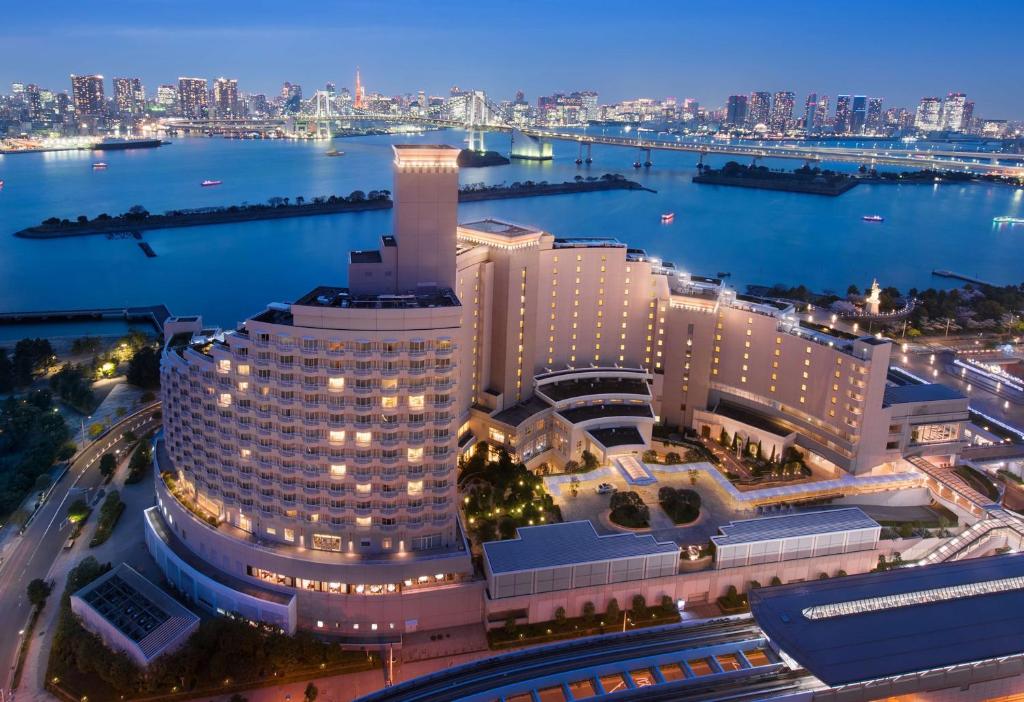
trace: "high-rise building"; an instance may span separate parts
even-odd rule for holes
[[[867,111],[867,97],[863,95],[858,95],[853,97],[850,118],[850,127],[849,131],[854,134],[863,134],[866,123]]]
[[[741,127],[745,125],[747,121],[748,103],[748,97],[745,95],[733,95],[728,97],[726,112],[725,124],[736,127]]]
[[[965,106],[967,102],[965,93],[954,93],[950,92],[942,103],[941,121],[941,129],[949,131],[960,132],[966,131],[967,125],[964,119]]]
[[[163,110],[171,113],[177,109],[178,97],[178,89],[176,85],[164,84],[158,87],[155,100],[156,104]]]
[[[816,93],[810,93],[806,96],[803,118],[803,127],[806,132],[814,132],[818,130],[819,126],[817,119],[817,105],[818,97]]]
[[[298,84],[294,84],[287,81],[283,83],[280,96],[281,100],[282,110],[288,113],[296,113],[301,110],[302,102],[302,86]]]
[[[749,98],[748,107],[747,121],[750,127],[755,127],[758,125],[768,126],[771,118],[771,93],[762,91],[752,93]]]
[[[851,132],[851,97],[848,95],[837,95],[835,117],[833,125],[833,131],[838,134],[843,134]]]
[[[241,116],[240,105],[236,79],[227,79],[222,77],[214,80],[213,91],[213,106],[214,116],[219,119],[229,119]]]
[[[38,85],[33,84],[29,84],[24,87],[23,96],[29,119],[36,120],[40,119],[42,115],[42,100],[41,91]]]
[[[598,119],[598,94],[596,91],[586,90],[578,93],[581,104],[581,121],[584,122]]]
[[[186,119],[205,119],[209,116],[208,109],[208,100],[207,79],[201,78],[178,77],[178,94],[179,110],[182,117]]]
[[[883,98],[870,98],[868,101],[865,128],[868,133],[877,134],[882,131],[883,123]]]
[[[71,75],[72,98],[76,113],[80,117],[95,117],[102,116],[105,112],[103,75]]]
[[[830,97],[827,95],[823,95],[818,98],[815,119],[815,123],[818,130],[826,130],[830,125]]]
[[[914,126],[921,131],[938,131],[942,129],[942,100],[938,97],[923,97],[920,102],[916,112]]]
[[[971,133],[975,133],[976,131],[975,121],[973,116],[975,104],[973,101],[966,101],[964,105],[962,125],[963,125],[963,131]]]
[[[145,110],[145,96],[140,78],[122,78],[114,77],[113,82],[115,107],[120,115],[139,115]]]
[[[784,133],[788,128],[792,120],[795,100],[795,93],[788,91],[780,91],[775,93],[770,118],[770,127],[773,132],[778,133]]]

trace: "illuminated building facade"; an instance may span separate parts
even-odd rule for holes
[[[208,100],[207,79],[201,78],[178,77],[178,103],[181,116],[186,119],[204,119],[208,117]]]

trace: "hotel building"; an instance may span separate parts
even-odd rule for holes
[[[563,239],[535,228],[491,220],[457,225],[458,172],[455,147],[394,146],[394,227],[377,250],[351,252],[348,287],[318,287],[292,304],[274,303],[230,332],[204,328],[200,317],[173,317],[166,323],[162,373],[164,431],[156,450],[158,505],[147,512],[146,541],[169,581],[206,608],[265,622],[290,632],[301,627],[368,644],[413,631],[482,622],[494,594],[474,567],[459,521],[457,459],[479,441],[506,448],[529,467],[564,465],[589,450],[603,460],[643,453],[657,423],[719,436],[719,431],[805,450],[819,468],[840,475],[882,472],[906,454],[928,455],[941,464],[951,462],[962,442],[967,400],[908,393],[886,396],[889,342],[845,333],[800,314],[787,304],[735,294],[717,279],[693,276],[614,239]],[[675,596],[674,576],[659,570],[653,585]]]

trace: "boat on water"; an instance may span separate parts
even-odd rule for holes
[[[155,148],[161,146],[163,143],[161,139],[145,138],[114,138],[108,137],[96,142],[91,145],[91,149],[101,151],[123,150],[145,148]]]
[[[92,164],[93,171],[94,170],[103,170],[107,168],[108,166],[109,165],[104,162],[97,162]]]
[[[219,180],[205,180],[201,182],[201,187],[208,187],[221,185],[223,181]]]
[[[661,216],[661,222],[666,224],[671,223],[674,219],[674,215],[673,211],[668,213],[663,213]]]
[[[861,220],[868,222],[875,222],[879,223],[884,222],[884,217],[877,215],[864,215]]]
[[[325,156],[334,157],[343,156],[345,152],[339,151],[336,149],[332,149],[325,152]]]
[[[1004,216],[998,216],[993,218],[993,222],[997,224],[1024,224],[1024,217]]]

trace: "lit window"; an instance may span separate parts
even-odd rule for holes
[[[411,463],[421,462],[423,459],[424,451],[423,447],[416,447],[412,448],[407,448],[407,460]]]
[[[332,464],[330,467],[330,473],[332,477],[342,477],[346,475],[346,464]]]
[[[372,435],[370,431],[360,431],[356,432],[355,439],[357,444],[362,445],[367,445],[370,443]]]
[[[345,440],[345,430],[331,430],[329,433],[329,440],[334,443],[343,443]]]
[[[411,395],[408,399],[410,409],[422,409],[424,406],[424,395]]]
[[[331,377],[328,381],[328,387],[333,390],[343,390],[345,385],[345,379],[342,377]]]

